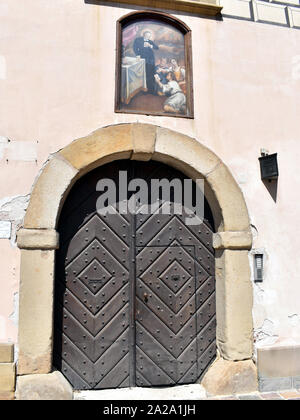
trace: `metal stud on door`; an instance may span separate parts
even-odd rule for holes
[[[59,221],[60,247],[56,256],[55,289],[54,364],[66,377],[75,389],[98,389],[119,387],[169,385],[195,382],[215,357],[216,350],[215,337],[216,329],[215,306],[214,255],[212,245],[212,220],[208,206],[206,210],[207,219],[200,226],[189,226],[185,224],[186,214],[179,215],[175,214],[171,195],[171,211],[167,214],[125,214],[119,213],[117,203],[113,214],[99,215],[96,210],[96,203],[99,196],[96,186],[99,179],[108,178],[114,181],[118,192],[119,170],[127,171],[128,182],[135,177],[145,180],[150,189],[151,179],[185,179],[185,176],[169,167],[156,162],[119,161],[104,166],[88,174],[76,183],[67,199]],[[159,202],[160,210],[164,204]]]
[[[60,221],[61,246],[57,253],[56,272],[56,286],[54,363],[68,379],[75,389],[93,389],[129,386],[129,252],[130,248],[129,243],[130,219],[117,213],[100,216],[96,210],[96,204],[99,194],[96,190],[96,183],[109,172],[111,178],[118,182],[119,165],[111,165],[107,168],[104,167],[89,174],[75,185],[64,208]]]
[[[137,266],[138,276],[136,288],[137,302],[136,306],[137,362],[137,384],[141,386],[150,385],[160,385],[184,383],[191,383],[190,377],[197,378],[196,324],[195,307],[196,303],[195,298],[194,260],[184,247],[176,246],[170,247],[147,247],[140,249],[137,259]],[[153,262],[149,264],[150,258]]]

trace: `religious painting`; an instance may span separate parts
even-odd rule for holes
[[[178,21],[166,15],[139,12],[120,23],[118,38],[119,46],[117,54],[116,103],[116,112],[134,113],[183,117],[191,118],[193,114],[192,103],[192,89],[190,43],[190,35],[185,26],[181,27]]]

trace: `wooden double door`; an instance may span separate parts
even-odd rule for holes
[[[205,202],[205,220],[201,225],[186,226],[186,214],[176,214],[173,204],[174,194],[170,196],[170,214],[162,214],[161,207],[155,214],[144,214],[138,211],[134,214],[123,213],[115,206],[116,211],[102,215],[97,212],[96,205],[100,193],[96,190],[99,180],[106,178],[114,181],[118,197],[120,182],[120,171],[126,172],[127,182],[136,178],[144,179],[149,186],[152,179],[185,180],[185,176],[172,168],[156,162],[136,162],[123,160],[108,164],[97,169],[80,179],[72,189],[65,204],[59,221],[60,247],[56,254],[54,328],[54,364],[65,376],[75,389],[100,389],[133,386],[160,386],[193,383],[197,381],[215,357],[216,351],[215,339],[216,335],[214,256],[212,245],[213,222],[209,207]],[[132,199],[132,193],[128,193],[126,199]]]

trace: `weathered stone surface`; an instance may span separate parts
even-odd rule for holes
[[[196,140],[170,130],[145,124],[125,124],[103,128],[84,138],[75,141],[52,157],[43,170],[33,190],[24,222],[24,229],[55,229],[61,208],[69,190],[77,179],[85,173],[98,166],[117,159],[133,158],[146,160],[150,158],[167,163],[193,178],[204,177],[210,196],[209,202],[215,202],[213,209],[216,224],[219,230],[238,232],[223,235],[221,243],[236,247],[240,231],[249,231],[249,218],[243,195],[229,171],[216,155]],[[52,357],[53,272],[54,268],[54,251],[43,251],[22,249],[20,305],[19,344],[20,344],[18,369],[20,374],[47,373],[51,371]],[[241,360],[252,357],[252,291],[247,251],[217,250],[216,274],[217,278],[217,341],[222,357],[229,360]]]
[[[220,354],[224,359],[231,360],[242,360],[251,358],[253,351],[253,327],[252,312],[253,300],[252,285],[250,279],[250,270],[248,256],[248,251],[238,250],[220,250],[216,252],[216,296],[217,328],[217,342]]]
[[[252,360],[240,361],[234,362],[225,360],[221,358],[216,360],[205,375],[201,383],[209,395],[224,395],[239,394],[257,391],[258,386],[257,379],[257,372],[256,367]]]
[[[275,345],[268,347],[262,347],[257,349],[257,364],[259,376],[263,378],[290,377],[295,377],[300,376],[300,345],[281,346]]]
[[[156,137],[154,158],[163,161],[168,164],[171,160],[181,162],[181,167],[188,166],[192,168],[201,175],[205,176],[213,170],[220,162],[219,158],[211,151],[196,140],[182,134],[163,128],[158,127]]]
[[[71,386],[61,373],[57,371],[47,374],[38,374],[32,375],[18,376],[17,380],[16,397],[17,400],[72,400],[73,396],[73,391]]]
[[[138,400],[161,400],[159,401],[168,400],[200,400],[206,398],[206,394],[202,385],[198,384],[190,384],[186,385],[182,385],[162,388],[152,387],[153,388],[148,387],[144,388],[140,387],[136,387],[112,389],[85,391],[74,391],[74,400],[115,400],[131,400],[129,401]]]
[[[131,159],[136,160],[145,161],[149,161],[153,155],[155,144],[157,127],[149,124],[133,124],[132,127],[133,152]]]
[[[0,400],[14,400],[15,398],[15,393],[10,391],[0,391]]]
[[[0,363],[10,363],[14,361],[14,344],[12,343],[0,343]]]
[[[19,353],[18,374],[43,373],[48,373],[51,369],[52,330],[53,302],[53,291],[54,251],[22,250],[21,255],[20,305],[19,336]]]
[[[59,245],[59,234],[53,229],[20,229],[17,234],[17,244],[20,249],[58,249]]]
[[[283,390],[290,389],[294,388],[293,384],[293,380],[292,377],[281,377],[263,378],[259,377],[259,381],[258,385],[260,393],[261,392],[267,392]]]
[[[100,129],[88,136],[74,141],[69,145],[60,151],[59,154],[65,158],[73,167],[82,172],[87,172],[105,163],[118,159],[130,158],[133,149],[132,128],[132,124],[121,124]]]
[[[241,249],[250,250],[252,246],[252,235],[250,231],[236,232],[228,231],[226,232],[218,232],[213,235],[213,247],[216,249]]]
[[[193,178],[202,176],[206,179],[208,187],[212,192],[221,211],[223,219],[222,228],[225,231],[249,231],[249,218],[247,209],[243,195],[238,185],[227,168],[213,152],[194,139],[179,133],[166,129],[158,127],[157,132],[153,159],[161,161],[174,167]]]
[[[78,171],[62,159],[57,157],[53,157],[44,168],[37,181],[32,191],[29,206],[28,206],[24,220],[24,227],[30,229],[55,229],[58,216],[66,193],[74,181]]]
[[[13,363],[0,363],[0,391],[14,391],[15,387],[15,364]]]
[[[222,212],[223,220],[223,231],[248,231],[250,224],[248,212],[242,192],[226,166],[222,162],[207,175],[207,181],[215,195]]]

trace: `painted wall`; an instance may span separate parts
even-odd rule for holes
[[[253,226],[254,249],[261,249],[266,257],[265,279],[261,285],[254,285],[254,316],[256,341],[260,346],[277,341],[300,341],[300,258],[296,255],[300,245],[299,199],[300,181],[297,172],[300,155],[300,126],[299,121],[300,99],[300,31],[292,28],[224,17],[223,21],[177,14],[192,30],[195,120],[123,114],[114,114],[115,34],[115,20],[135,9],[88,4],[81,0],[3,0],[0,4],[0,202],[0,220],[12,221],[12,239],[0,239],[0,341],[17,341],[17,313],[19,270],[19,252],[15,244],[15,232],[24,215],[32,185],[48,156],[74,140],[106,125],[128,122],[146,122],[173,129],[196,138],[214,151],[229,167],[244,193]],[[261,182],[258,159],[261,147],[278,153],[280,175],[276,192],[273,184],[267,185]],[[252,254],[249,258],[252,266]]]

